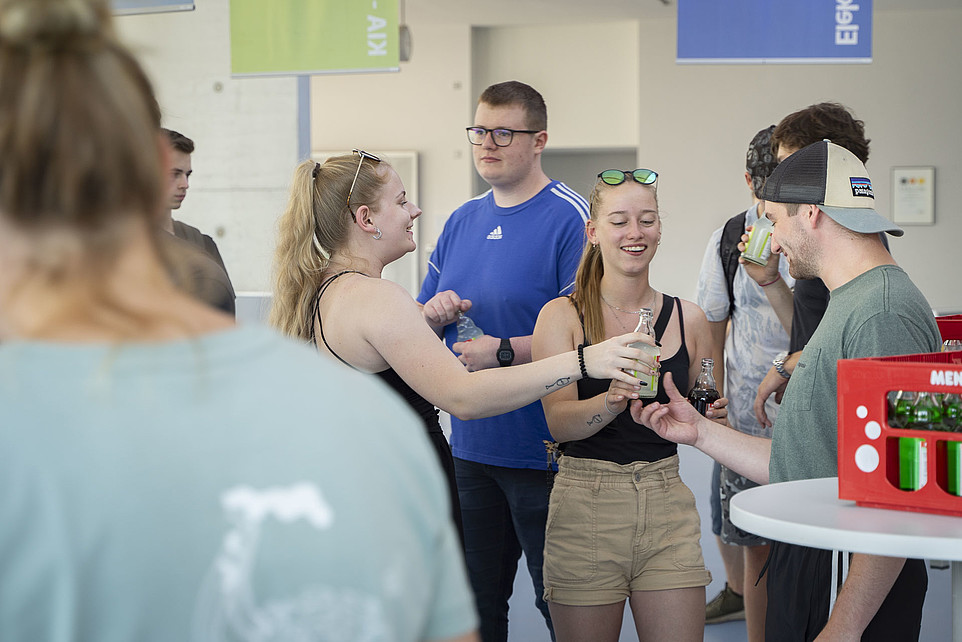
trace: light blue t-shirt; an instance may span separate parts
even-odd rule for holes
[[[781,324],[762,287],[749,276],[740,264],[734,276],[733,290],[735,306],[731,319],[731,329],[727,336],[724,348],[725,368],[724,394],[729,400],[729,421],[735,429],[746,434],[771,438],[771,427],[765,428],[755,417],[753,405],[758,388],[771,366],[773,358],[780,352],[789,350],[789,336]],[[726,277],[719,251],[724,225],[713,233],[706,248],[699,276],[696,302],[704,311],[709,322],[719,322],[728,319],[730,302]],[[781,260],[779,274],[789,288],[794,287],[795,280],[788,274],[788,260]],[[758,219],[758,204],[746,211],[745,228],[752,226]],[[766,413],[774,421],[780,407],[771,396],[765,406]]]
[[[40,642],[95,641],[305,640],[309,639],[403,641],[451,637],[474,629],[477,623],[443,479],[420,422],[389,389],[262,328],[244,327],[183,341],[106,346],[102,344],[8,343],[0,346],[0,640]]]
[[[453,290],[461,297],[472,300],[472,307],[467,314],[486,334],[501,338],[531,335],[542,307],[549,301],[573,292],[575,274],[585,243],[585,225],[588,215],[587,201],[563,183],[554,180],[536,195],[520,205],[504,208],[497,206],[491,191],[462,205],[454,212],[446,223],[430,259],[427,274],[417,301],[424,303],[440,291]],[[517,410],[488,418],[465,421],[451,417],[453,456],[475,462],[513,468],[544,469],[546,461],[545,440],[551,440],[540,401]],[[456,323],[445,327],[444,339],[449,348],[456,340]]]

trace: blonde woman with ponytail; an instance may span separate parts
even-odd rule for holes
[[[542,399],[548,428],[563,450],[550,500],[544,564],[545,595],[559,642],[587,639],[614,642],[619,639],[625,599],[629,601],[639,640],[702,640],[704,625],[705,586],[711,581],[699,547],[700,525],[693,495],[679,478],[677,448],[634,420],[630,408],[650,401],[637,399],[622,381],[591,377]],[[701,359],[712,355],[711,335],[705,314],[694,304],[656,291],[649,282],[651,265],[661,240],[662,230],[653,170],[637,169],[632,171],[608,170],[601,173],[589,199],[590,217],[586,225],[587,241],[576,276],[575,293],[544,305],[535,328],[531,350],[535,358],[548,359],[579,344],[595,345],[636,326],[642,308],[654,310],[654,333],[661,346],[659,372],[672,372],[674,380],[692,385],[700,371]],[[708,413],[724,423],[727,400],[721,399]],[[657,400],[668,401],[660,384]],[[586,529],[583,524],[598,524],[603,528]]]
[[[113,33],[108,0],[0,0],[0,630],[0,641],[50,642],[368,639],[372,640],[477,642],[477,618],[455,529],[446,510],[446,489],[417,417],[388,391],[266,328],[234,326],[233,319],[174,287],[160,240],[170,162],[168,139],[160,130],[160,110],[145,72]],[[327,264],[311,263],[310,252],[290,248],[306,262],[291,269],[296,278],[313,276]]]
[[[451,451],[441,431],[435,406],[463,419],[492,416],[516,409],[587,376],[619,380],[630,398],[638,381],[624,371],[644,358],[641,351],[627,346],[629,342],[647,339],[631,331],[589,347],[572,346],[570,350],[541,361],[512,367],[471,372],[443,344],[424,319],[420,307],[401,286],[380,277],[384,266],[416,248],[411,227],[422,211],[408,199],[400,177],[389,164],[366,152],[355,149],[354,154],[330,158],[322,165],[306,160],[295,169],[288,206],[281,219],[275,262],[275,302],[270,314],[271,324],[290,336],[313,343],[321,353],[361,372],[375,374],[401,395],[420,416],[446,473],[454,523],[461,524]]]

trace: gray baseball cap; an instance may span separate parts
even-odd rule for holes
[[[874,208],[874,196],[871,180],[863,163],[848,150],[827,140],[823,140],[812,144],[794,153],[779,164],[766,181],[761,196],[763,200],[779,203],[815,204],[837,223],[857,233],[873,233],[886,232],[894,236],[903,236],[904,230],[876,212]]]

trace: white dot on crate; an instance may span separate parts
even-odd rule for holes
[[[881,427],[879,423],[875,421],[868,421],[865,426],[865,433],[868,438],[874,440],[878,438],[881,434]]]
[[[863,419],[868,416],[868,411],[867,406],[861,405],[856,408],[856,414],[858,418]]]
[[[870,473],[876,470],[879,464],[879,452],[872,446],[867,444],[858,447],[855,453],[855,463],[859,470],[866,473]]]

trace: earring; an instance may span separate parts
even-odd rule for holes
[[[380,229],[376,226],[375,225],[376,234],[372,235],[374,240],[378,240],[381,238],[382,234]]]

